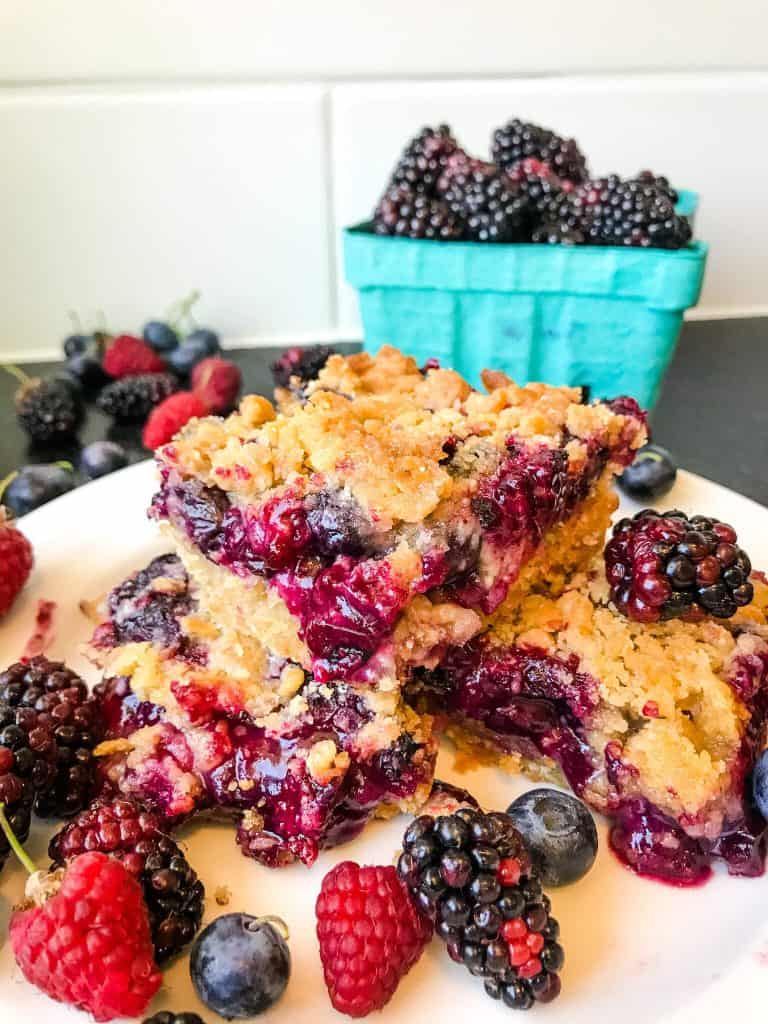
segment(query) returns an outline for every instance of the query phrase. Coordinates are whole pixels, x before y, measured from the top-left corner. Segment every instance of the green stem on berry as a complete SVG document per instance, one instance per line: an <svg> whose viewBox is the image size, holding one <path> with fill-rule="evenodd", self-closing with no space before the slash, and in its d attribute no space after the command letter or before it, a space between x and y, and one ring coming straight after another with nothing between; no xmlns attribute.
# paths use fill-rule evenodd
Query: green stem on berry
<svg viewBox="0 0 768 1024"><path fill-rule="evenodd" d="M12 830L5 814L5 806L3 802L0 802L0 828L4 834L11 848L21 863L30 875L34 875L38 869L24 849Z"/></svg>
<svg viewBox="0 0 768 1024"><path fill-rule="evenodd" d="M194 289L190 294L176 302L168 309L167 318L170 325L177 333L185 321L193 327L195 327L196 323L191 312L192 306L201 298L201 293L199 289Z"/></svg>
<svg viewBox="0 0 768 1024"><path fill-rule="evenodd" d="M2 497L6 489L15 478L18 474L18 471L13 471L0 480L0 502L2 501Z"/></svg>
<svg viewBox="0 0 768 1024"><path fill-rule="evenodd" d="M20 384L24 385L28 384L31 378L22 370L18 367L12 364L0 364L0 368L4 370L10 375L14 377Z"/></svg>

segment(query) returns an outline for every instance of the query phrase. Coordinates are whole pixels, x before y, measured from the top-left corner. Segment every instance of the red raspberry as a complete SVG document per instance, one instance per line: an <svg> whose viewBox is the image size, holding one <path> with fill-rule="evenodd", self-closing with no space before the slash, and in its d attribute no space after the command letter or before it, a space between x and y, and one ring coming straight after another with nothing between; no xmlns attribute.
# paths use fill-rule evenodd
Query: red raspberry
<svg viewBox="0 0 768 1024"><path fill-rule="evenodd" d="M5 509L0 506L0 619L8 612L29 577L33 563L33 554L31 545L27 538L14 526Z"/></svg>
<svg viewBox="0 0 768 1024"><path fill-rule="evenodd" d="M144 428L142 439L145 447L153 450L170 441L187 422L194 418L205 416L208 410L199 396L193 392L181 391L168 397L155 408L150 415Z"/></svg>
<svg viewBox="0 0 768 1024"><path fill-rule="evenodd" d="M209 412L220 414L227 412L235 405L242 383L242 375L240 369L233 362L217 357L212 357L203 360L193 369L191 379L193 390L202 400Z"/></svg>
<svg viewBox="0 0 768 1024"><path fill-rule="evenodd" d="M139 885L120 863L96 851L79 856L60 874L48 875L41 886L39 875L32 875L36 899L30 909L16 911L10 921L10 939L15 958L27 980L54 999L90 1012L97 1022L108 1021L118 1017L137 1017L142 1015L161 984L162 977L154 961L148 914ZM58 890L51 896L47 883L58 882Z"/></svg>
<svg viewBox="0 0 768 1024"><path fill-rule="evenodd" d="M387 1004L402 978L419 958L431 937L432 926L430 921L418 913L411 901L406 888L397 876L394 867L362 867L348 860L338 865L325 876L316 904L317 932L326 985L333 1005L338 1011L353 1017L361 1017Z"/></svg>
<svg viewBox="0 0 768 1024"><path fill-rule="evenodd" d="M110 377L119 378L161 372L166 369L166 363L151 347L142 340L133 336L125 334L117 337L112 341L103 358L103 369Z"/></svg>

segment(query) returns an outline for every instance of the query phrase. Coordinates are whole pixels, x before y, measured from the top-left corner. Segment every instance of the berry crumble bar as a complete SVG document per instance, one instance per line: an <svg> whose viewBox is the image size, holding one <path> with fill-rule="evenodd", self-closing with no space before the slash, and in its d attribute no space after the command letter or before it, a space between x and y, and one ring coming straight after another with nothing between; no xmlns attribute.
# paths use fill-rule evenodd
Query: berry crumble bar
<svg viewBox="0 0 768 1024"><path fill-rule="evenodd" d="M264 398L249 395L231 417L196 420L157 453L162 481L151 511L166 527L192 579L200 608L234 635L259 637L274 655L295 661L319 683L348 681L390 690L415 667L436 664L445 647L468 641L513 588L518 594L544 587L555 592L598 551L616 501L609 482L646 440L645 417L632 399L583 405L580 390L535 384L520 388L502 374L485 373L486 394L474 390L452 370L425 369L393 348L384 348L376 355L331 356L313 380L280 391L278 411Z"/></svg>
<svg viewBox="0 0 768 1024"><path fill-rule="evenodd" d="M758 573L753 578L754 600L725 622L709 617L640 623L620 613L612 602L602 562L574 579L558 598L531 593L518 602L505 602L490 620L486 633L448 652L437 670L417 670L409 688L414 705L441 717L441 725L471 761L490 760L507 768L569 784L580 797L612 819L611 846L637 872L685 885L705 880L713 858L723 858L732 874L755 875L763 873L766 824L745 798L745 783L755 758L765 746L768 715L768 587Z"/></svg>

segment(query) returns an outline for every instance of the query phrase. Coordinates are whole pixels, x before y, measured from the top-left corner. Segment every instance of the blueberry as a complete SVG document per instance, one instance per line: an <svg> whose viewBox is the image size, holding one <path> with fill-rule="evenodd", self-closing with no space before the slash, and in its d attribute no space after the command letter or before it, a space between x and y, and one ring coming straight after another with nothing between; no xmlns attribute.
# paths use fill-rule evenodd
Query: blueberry
<svg viewBox="0 0 768 1024"><path fill-rule="evenodd" d="M554 886L566 885L583 877L592 867L597 853L598 839L595 823L586 806L575 797L553 789L539 788L525 793L511 804L507 812L522 835L545 885Z"/></svg>
<svg viewBox="0 0 768 1024"><path fill-rule="evenodd" d="M170 325L162 321L149 321L144 325L143 332L143 339L155 350L159 352L170 352L178 346L179 340L177 333Z"/></svg>
<svg viewBox="0 0 768 1024"><path fill-rule="evenodd" d="M128 455L122 446L113 441L96 441L83 448L80 455L79 467L82 473L90 479L95 479L113 472L124 467L128 464Z"/></svg>
<svg viewBox="0 0 768 1024"><path fill-rule="evenodd" d="M2 495L2 502L17 516L24 515L51 500L73 489L77 482L73 472L55 464L28 465L21 469L8 485Z"/></svg>
<svg viewBox="0 0 768 1024"><path fill-rule="evenodd" d="M291 967L291 957L286 941L271 922L245 914L234 913L217 917L196 939L190 955L190 975L199 998L214 1012L228 1020L249 1018L266 1010L281 997L288 983Z"/></svg>
<svg viewBox="0 0 768 1024"><path fill-rule="evenodd" d="M764 750L755 763L752 780L752 784L754 800L757 807L764 819L768 820L768 750Z"/></svg>
<svg viewBox="0 0 768 1024"><path fill-rule="evenodd" d="M184 338L184 344L191 344L200 345L205 348L206 355L211 356L218 354L221 350L220 341L218 334L212 330L205 328L197 328Z"/></svg>
<svg viewBox="0 0 768 1024"><path fill-rule="evenodd" d="M189 376L196 365L203 360L220 351L217 338L212 332L200 332L196 331L191 334L176 348L167 354L167 360L171 368L178 374L182 376ZM207 337L199 337L200 334L210 334L215 340L215 348Z"/></svg>
<svg viewBox="0 0 768 1024"><path fill-rule="evenodd" d="M640 449L633 462L618 479L619 487L630 497L642 501L658 499L668 493L676 481L677 467L671 453L662 447L650 444Z"/></svg>
<svg viewBox="0 0 768 1024"><path fill-rule="evenodd" d="M63 346L64 353L67 358L85 352L91 339L86 335L79 333L75 333L64 339Z"/></svg>
<svg viewBox="0 0 768 1024"><path fill-rule="evenodd" d="M101 359L95 351L88 349L84 352L80 352L71 356L65 363L65 370L79 381L83 387L89 388L101 386L106 379L106 375L101 367Z"/></svg>

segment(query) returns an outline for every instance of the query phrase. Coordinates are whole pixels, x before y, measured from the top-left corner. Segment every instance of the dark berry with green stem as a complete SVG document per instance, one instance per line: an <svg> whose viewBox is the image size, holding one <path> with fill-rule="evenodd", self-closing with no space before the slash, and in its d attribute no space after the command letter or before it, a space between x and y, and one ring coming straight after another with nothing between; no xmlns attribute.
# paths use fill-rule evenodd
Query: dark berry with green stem
<svg viewBox="0 0 768 1024"><path fill-rule="evenodd" d="M78 482L69 463L27 465L13 475L0 486L0 497L9 510L16 516L22 516L51 500L75 488Z"/></svg>
<svg viewBox="0 0 768 1024"><path fill-rule="evenodd" d="M171 374L159 372L125 377L114 381L103 388L97 400L98 407L105 413L119 423L142 422L146 419L153 408L178 389L178 380Z"/></svg>
<svg viewBox="0 0 768 1024"><path fill-rule="evenodd" d="M5 370L18 379L21 385L15 396L16 417L19 423L32 440L41 445L70 440L74 437L84 417L84 408L79 394L59 378L47 380L29 377L17 367L6 365Z"/></svg>

